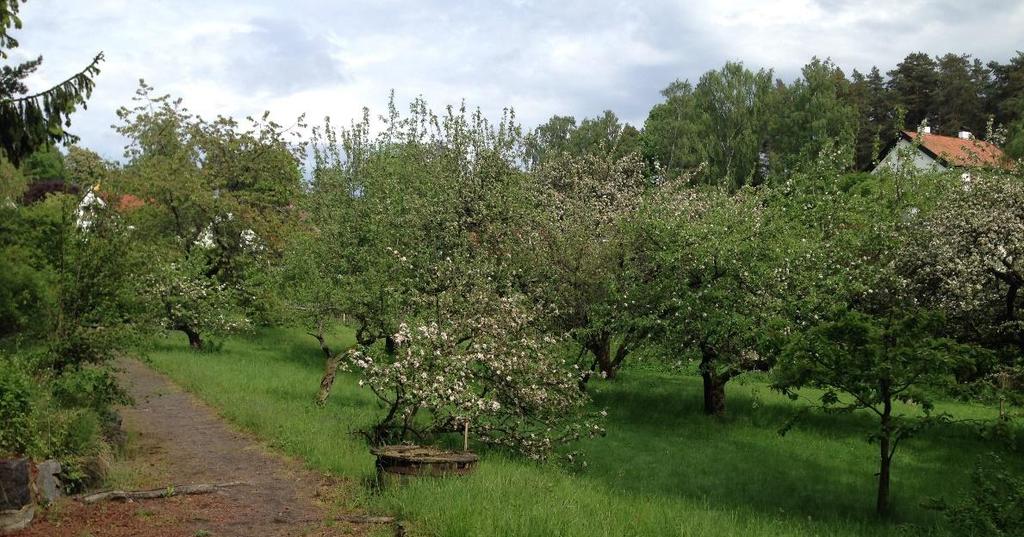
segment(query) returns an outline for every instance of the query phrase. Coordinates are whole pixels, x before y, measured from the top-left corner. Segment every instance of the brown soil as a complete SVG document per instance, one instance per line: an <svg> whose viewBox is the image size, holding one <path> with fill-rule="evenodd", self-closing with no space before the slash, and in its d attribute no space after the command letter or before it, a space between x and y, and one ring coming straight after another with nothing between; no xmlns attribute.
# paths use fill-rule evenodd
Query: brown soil
<svg viewBox="0 0 1024 537"><path fill-rule="evenodd" d="M73 499L62 500L41 515L30 528L14 535L21 537L79 537L236 536L241 537L366 535L371 527L340 522L323 522L337 516L338 506L355 484L329 478L305 469L297 462L269 452L252 438L227 426L212 409L174 385L165 377L137 361L131 360L123 362L126 385L136 404L121 411L125 427L131 438L133 458L127 462L133 475L135 488L160 488L172 485L242 481L247 485L223 489L211 494L125 502L110 501L87 505Z"/></svg>

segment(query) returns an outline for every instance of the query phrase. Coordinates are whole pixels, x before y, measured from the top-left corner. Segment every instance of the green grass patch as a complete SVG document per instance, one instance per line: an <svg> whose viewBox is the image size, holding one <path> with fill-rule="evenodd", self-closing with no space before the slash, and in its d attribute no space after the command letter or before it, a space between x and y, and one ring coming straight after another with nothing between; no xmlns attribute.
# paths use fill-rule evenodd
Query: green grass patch
<svg viewBox="0 0 1024 537"><path fill-rule="evenodd" d="M649 536L721 536L726 535L829 536L906 535L910 529L931 535L941 530L941 516L920 506L930 497L955 497L964 492L971 467L990 452L1005 450L996 442L979 440L970 426L948 424L908 440L895 457L893 482L894 520L882 523L873 516L877 447L865 440L874 423L868 414L829 416L813 412L783 438L776 431L800 406L768 389L763 379L741 379L728 386L729 417L715 420L701 415L700 379L677 374L626 369L616 381L593 381L595 404L608 410L607 437L583 442L588 467L571 470L553 463L539 464L485 452L478 472L466 478L424 480L375 494L368 489L352 501L373 511L394 513L410 521L413 534L447 536ZM229 420L265 439L270 445L302 459L313 468L360 481L373 479L373 460L364 441L351 432L370 424L381 410L369 391L358 386L354 376L340 375L325 409L312 405L324 361L314 340L298 331L272 329L251 336L230 338L215 352L191 352L178 336L158 341L147 354L153 365L217 408ZM963 418L991 418L995 411L984 406L947 403L941 408ZM351 343L350 333L335 334L333 345Z"/></svg>

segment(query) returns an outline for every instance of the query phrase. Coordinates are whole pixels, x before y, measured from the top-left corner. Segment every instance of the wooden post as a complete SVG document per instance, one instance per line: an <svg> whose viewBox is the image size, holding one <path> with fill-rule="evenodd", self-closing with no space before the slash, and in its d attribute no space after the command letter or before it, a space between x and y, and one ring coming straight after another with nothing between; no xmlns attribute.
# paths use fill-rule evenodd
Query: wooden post
<svg viewBox="0 0 1024 537"><path fill-rule="evenodd" d="M1002 421L1007 419L1005 408L1006 397L1005 393L1009 386L1009 372L1003 371L997 375L999 388L999 417Z"/></svg>
<svg viewBox="0 0 1024 537"><path fill-rule="evenodd" d="M464 423L464 451L468 451L468 438L469 422L467 419Z"/></svg>

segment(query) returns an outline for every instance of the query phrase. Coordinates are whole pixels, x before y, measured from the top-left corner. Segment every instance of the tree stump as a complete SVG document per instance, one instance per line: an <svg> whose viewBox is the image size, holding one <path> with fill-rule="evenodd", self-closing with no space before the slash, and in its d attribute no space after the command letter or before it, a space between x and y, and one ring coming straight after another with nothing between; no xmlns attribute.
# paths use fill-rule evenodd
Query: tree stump
<svg viewBox="0 0 1024 537"><path fill-rule="evenodd" d="M479 457L473 452L451 452L429 447L409 445L392 445L370 449L377 458L376 466L378 481L382 486L392 482L404 483L411 479L419 477L436 477L454 475L466 475L475 470Z"/></svg>

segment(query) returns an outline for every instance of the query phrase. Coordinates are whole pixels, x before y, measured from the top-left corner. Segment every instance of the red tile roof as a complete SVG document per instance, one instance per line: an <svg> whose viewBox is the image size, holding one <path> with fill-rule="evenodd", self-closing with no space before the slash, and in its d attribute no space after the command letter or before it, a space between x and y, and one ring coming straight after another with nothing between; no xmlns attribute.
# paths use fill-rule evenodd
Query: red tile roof
<svg viewBox="0 0 1024 537"><path fill-rule="evenodd" d="M118 201L118 211L131 211L139 208L145 205L145 201L131 194L123 194Z"/></svg>
<svg viewBox="0 0 1024 537"><path fill-rule="evenodd" d="M113 203L115 211L122 212L131 212L145 205L147 201L132 194L117 194L106 192L100 192L99 197L106 203Z"/></svg>
<svg viewBox="0 0 1024 537"><path fill-rule="evenodd" d="M921 148L932 157L940 160L951 166L960 167L1006 167L1005 158L1002 150L990 142L974 139L963 139L955 137L932 134L919 133L912 131L904 131L903 136L910 141L914 141L920 135Z"/></svg>

